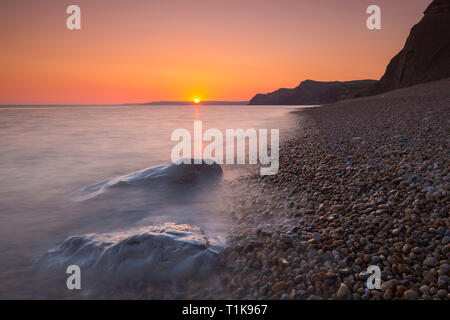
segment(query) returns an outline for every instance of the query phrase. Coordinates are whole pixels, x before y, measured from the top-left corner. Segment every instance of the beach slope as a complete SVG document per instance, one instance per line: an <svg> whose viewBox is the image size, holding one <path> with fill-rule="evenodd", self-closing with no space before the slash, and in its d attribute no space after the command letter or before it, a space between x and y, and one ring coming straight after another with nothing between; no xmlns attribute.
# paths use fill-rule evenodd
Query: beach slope
<svg viewBox="0 0 450 320"><path fill-rule="evenodd" d="M282 145L279 172L277 176L244 178L236 186L236 216L237 224L230 240L231 247L224 251L223 259L229 272L223 274L222 284L237 298L292 299L449 299L450 211L449 140L450 78L397 90L381 95L344 101L318 108L298 111L298 126L290 139ZM369 290L366 286L367 270L370 265L379 266L381 273L381 290Z"/></svg>

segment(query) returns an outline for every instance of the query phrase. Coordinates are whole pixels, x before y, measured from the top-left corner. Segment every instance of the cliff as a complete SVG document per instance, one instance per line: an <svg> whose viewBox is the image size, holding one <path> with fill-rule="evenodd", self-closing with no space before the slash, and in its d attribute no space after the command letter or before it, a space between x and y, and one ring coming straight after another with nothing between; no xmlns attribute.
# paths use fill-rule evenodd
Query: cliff
<svg viewBox="0 0 450 320"><path fill-rule="evenodd" d="M254 105L313 105L331 103L356 96L361 91L367 88L375 83L375 80L361 80L342 82L338 81L330 82L322 82L310 80L302 81L299 86L293 89L280 89L271 93L265 94L257 94L254 98L250 100L249 104Z"/></svg>
<svg viewBox="0 0 450 320"><path fill-rule="evenodd" d="M376 94L422 83L439 80L450 77L450 0L434 0L425 11L422 20L412 28L410 34L407 39L404 48L392 59L380 81L368 90L367 95Z"/></svg>

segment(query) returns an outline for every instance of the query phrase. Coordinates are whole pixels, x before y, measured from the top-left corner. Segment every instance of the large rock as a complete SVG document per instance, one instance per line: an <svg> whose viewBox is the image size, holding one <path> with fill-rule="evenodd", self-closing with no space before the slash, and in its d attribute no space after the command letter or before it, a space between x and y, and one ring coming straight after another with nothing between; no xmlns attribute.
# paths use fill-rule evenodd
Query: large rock
<svg viewBox="0 0 450 320"><path fill-rule="evenodd" d="M160 283L182 279L192 279L205 276L213 269L217 261L219 253L223 247L222 240L205 235L201 229L184 224L167 223L159 226L151 226L123 231L99 234L88 234L69 237L58 247L48 251L37 263L38 270L45 274L65 275L66 268L71 265L80 266L86 284L91 280L110 282L121 285L131 281L148 281Z"/></svg>
<svg viewBox="0 0 450 320"><path fill-rule="evenodd" d="M258 94L248 103L251 105L316 105L335 102L355 96L361 91L366 89L375 83L375 80L361 80L342 82L338 81L328 82L322 82L310 80L302 81L299 86L293 89L280 89L271 93L265 94Z"/></svg>
<svg viewBox="0 0 450 320"><path fill-rule="evenodd" d="M78 202L88 200L115 190L115 191L128 189L132 188L141 190L145 188L149 190L163 191L169 193L176 191L177 186L182 190L189 189L187 187L206 185L212 182L216 182L220 180L223 174L221 166L212 160L207 159L198 164L194 164L194 159L181 159L184 161L178 164L172 163L162 166L149 168L135 172L122 176L111 178L85 187L73 194L73 201Z"/></svg>
<svg viewBox="0 0 450 320"><path fill-rule="evenodd" d="M387 67L386 71L380 81L368 90L368 94L376 94L418 84L442 79L450 77L450 0L434 0L425 11L422 20L412 28L409 36L404 47L391 61Z"/></svg>

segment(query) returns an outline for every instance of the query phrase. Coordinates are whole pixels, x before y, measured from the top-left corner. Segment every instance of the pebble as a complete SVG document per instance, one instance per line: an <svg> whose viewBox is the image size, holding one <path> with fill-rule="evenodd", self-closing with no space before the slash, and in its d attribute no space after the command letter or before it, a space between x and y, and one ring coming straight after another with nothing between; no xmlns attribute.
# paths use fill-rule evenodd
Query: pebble
<svg viewBox="0 0 450 320"><path fill-rule="evenodd" d="M414 300L418 298L418 295L416 291L411 289L410 289L406 291L405 290L404 295L405 299L412 300Z"/></svg>
<svg viewBox="0 0 450 320"><path fill-rule="evenodd" d="M437 258L432 257L428 257L430 258L425 259L423 263L427 266L432 267L436 266L438 263L436 259Z"/></svg>
<svg viewBox="0 0 450 320"><path fill-rule="evenodd" d="M350 292L350 290L346 284L345 283L341 283L339 288L336 294L336 296L338 299L342 299L346 297Z"/></svg>
<svg viewBox="0 0 450 320"><path fill-rule="evenodd" d="M386 281L382 283L380 288L383 292L389 289L392 290L396 286L398 281L395 279L391 279L393 280Z"/></svg>
<svg viewBox="0 0 450 320"><path fill-rule="evenodd" d="M383 295L383 299L386 300L391 300L393 297L393 292L389 289L387 289Z"/></svg>
<svg viewBox="0 0 450 320"><path fill-rule="evenodd" d="M281 290L285 287L286 284L285 281L279 281L281 282L277 282L274 286L273 284L272 291L275 293Z"/></svg>
<svg viewBox="0 0 450 320"><path fill-rule="evenodd" d="M437 291L437 296L440 298L445 298L447 295L447 290L443 289L441 289Z"/></svg>

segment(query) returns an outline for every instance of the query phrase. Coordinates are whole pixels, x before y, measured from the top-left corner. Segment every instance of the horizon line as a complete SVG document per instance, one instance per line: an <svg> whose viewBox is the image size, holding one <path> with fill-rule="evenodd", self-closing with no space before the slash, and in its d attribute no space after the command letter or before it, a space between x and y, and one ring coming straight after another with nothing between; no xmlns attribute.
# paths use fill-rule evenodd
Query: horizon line
<svg viewBox="0 0 450 320"><path fill-rule="evenodd" d="M0 104L0 107L15 106L13 107L30 106L134 106L157 105L180 104L196 104L192 101L188 100L163 100L159 101L146 102L124 103L90 103L76 104L66 103L54 104L56 103L48 104L43 103L39 104ZM200 104L215 103L238 104L247 103L251 100L206 100L200 102Z"/></svg>

